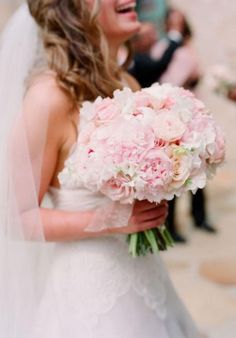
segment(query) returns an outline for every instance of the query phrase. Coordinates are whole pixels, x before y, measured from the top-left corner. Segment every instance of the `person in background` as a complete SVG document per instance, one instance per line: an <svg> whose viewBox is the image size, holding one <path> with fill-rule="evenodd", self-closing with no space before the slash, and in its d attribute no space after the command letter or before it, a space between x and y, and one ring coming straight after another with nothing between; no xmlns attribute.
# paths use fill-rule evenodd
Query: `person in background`
<svg viewBox="0 0 236 338"><path fill-rule="evenodd" d="M137 10L140 22L150 22L154 24L155 28L158 33L159 37L161 38L166 35L165 24L165 19L168 8L168 4L167 0L138 0L137 3Z"/></svg>
<svg viewBox="0 0 236 338"><path fill-rule="evenodd" d="M166 24L167 34L172 28L173 24L182 21L184 22L182 31L183 43L181 47L176 50L170 63L166 70L159 79L160 83L170 83L177 86L182 86L187 89L194 91L201 76L198 58L192 44L192 31L190 26L182 12L176 9L170 9L166 17ZM205 189L199 189L195 194L191 194L191 214L194 222L194 226L199 229L204 230L210 233L215 233L216 229L210 224L207 217ZM177 230L175 210L177 198L176 198L169 202L169 213L167 222L174 241L183 243L187 241ZM165 52L166 48L165 43L162 41L152 47L151 54L154 59L160 59Z"/></svg>
<svg viewBox="0 0 236 338"><path fill-rule="evenodd" d="M171 23L169 31L165 39L165 50L159 58L153 58L150 51L154 45L156 45L159 39L159 35L156 29L154 24L150 22L142 22L142 24L139 32L132 40L132 45L134 50L134 54L133 61L129 69L129 73L134 76L141 86L142 87L147 87L151 85L159 79L166 70L175 52L182 44L183 37L181 33L183 29L183 21L176 21Z"/></svg>
<svg viewBox="0 0 236 338"><path fill-rule="evenodd" d="M229 89L228 95L228 98L233 101L236 102L236 85L232 87Z"/></svg>
<svg viewBox="0 0 236 338"><path fill-rule="evenodd" d="M166 19L166 30L168 35L173 33L173 27L183 27L181 32L183 40L182 46L176 50L171 61L168 66L166 70L159 79L162 84L167 82L177 86L182 86L193 91L196 86L201 75L200 73L198 57L192 45L192 30L190 26L182 12L176 9L170 9L167 14ZM153 46L150 53L153 59L157 60L161 58L166 49L168 45L166 39L162 39L162 40Z"/></svg>

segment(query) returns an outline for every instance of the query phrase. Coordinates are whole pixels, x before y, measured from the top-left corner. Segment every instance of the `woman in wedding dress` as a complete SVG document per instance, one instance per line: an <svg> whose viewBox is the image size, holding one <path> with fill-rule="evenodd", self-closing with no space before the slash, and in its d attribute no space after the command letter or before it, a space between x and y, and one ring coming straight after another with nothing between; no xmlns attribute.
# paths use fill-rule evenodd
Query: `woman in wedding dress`
<svg viewBox="0 0 236 338"><path fill-rule="evenodd" d="M133 207L128 208L109 201L101 194L95 194L82 187L60 186L58 176L66 167L68 159L77 152L76 141L83 124L79 114L80 104L85 100L93 100L98 96L111 96L113 91L125 85L135 90L139 88L135 80L116 64L118 47L139 30L134 0L28 0L28 5L23 5L12 19L3 39L0 60L0 86L4 120L1 129L1 198L1 275L0 288L1 302L0 337L9 338L135 338L196 338L200 336L191 319L175 292L158 254L134 259L129 256L125 235L162 225L167 215L167 206L165 202L157 205L145 201L136 203Z"/></svg>

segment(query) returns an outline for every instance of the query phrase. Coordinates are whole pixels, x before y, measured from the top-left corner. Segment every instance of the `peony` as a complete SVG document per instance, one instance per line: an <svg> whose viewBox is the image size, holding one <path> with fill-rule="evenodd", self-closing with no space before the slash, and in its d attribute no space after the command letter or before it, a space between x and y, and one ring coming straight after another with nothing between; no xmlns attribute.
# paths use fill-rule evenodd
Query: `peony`
<svg viewBox="0 0 236 338"><path fill-rule="evenodd" d="M102 123L107 123L112 120L120 114L120 109L114 102L111 98L106 98L95 104L96 112L95 123L99 124Z"/></svg>
<svg viewBox="0 0 236 338"><path fill-rule="evenodd" d="M163 150L156 148L152 148L147 151L142 158L139 168L138 173L141 179L149 185L153 187L164 186L170 182L171 178L172 167L170 158L167 155Z"/></svg>
<svg viewBox="0 0 236 338"><path fill-rule="evenodd" d="M174 114L168 112L164 114L160 114L156 116L153 127L155 135L157 138L162 139L169 142L173 142L179 140L183 135L186 129L186 127L184 123Z"/></svg>
<svg viewBox="0 0 236 338"><path fill-rule="evenodd" d="M118 201L123 204L127 204L129 203L131 204L134 200L134 186L132 182L132 178L124 175L120 172L117 176L112 178L106 182L105 181L103 185L101 188L101 192L106 195L109 196L110 199L114 201Z"/></svg>

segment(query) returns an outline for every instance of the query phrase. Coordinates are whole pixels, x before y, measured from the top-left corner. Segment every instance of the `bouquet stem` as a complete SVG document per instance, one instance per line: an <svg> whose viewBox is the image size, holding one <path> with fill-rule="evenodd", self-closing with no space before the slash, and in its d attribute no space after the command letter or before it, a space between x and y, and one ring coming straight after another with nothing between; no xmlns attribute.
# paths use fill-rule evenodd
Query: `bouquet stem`
<svg viewBox="0 0 236 338"><path fill-rule="evenodd" d="M132 257L144 256L149 253L156 254L160 251L164 251L168 249L168 247L174 247L174 242L170 234L165 225L161 225L160 227L142 232L137 233L129 235L128 238L129 248L129 252Z"/></svg>

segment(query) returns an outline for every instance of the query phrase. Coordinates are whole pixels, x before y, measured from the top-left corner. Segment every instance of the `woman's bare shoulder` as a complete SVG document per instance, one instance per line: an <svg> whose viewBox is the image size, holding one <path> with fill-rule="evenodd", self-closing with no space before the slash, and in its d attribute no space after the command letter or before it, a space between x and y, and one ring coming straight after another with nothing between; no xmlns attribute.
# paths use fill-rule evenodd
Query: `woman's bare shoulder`
<svg viewBox="0 0 236 338"><path fill-rule="evenodd" d="M44 72L32 78L27 89L24 100L24 107L31 107L33 111L40 109L42 114L45 112L52 114L57 113L57 115L66 115L72 108L72 103L68 95L61 88L57 80L55 75L51 72Z"/></svg>

